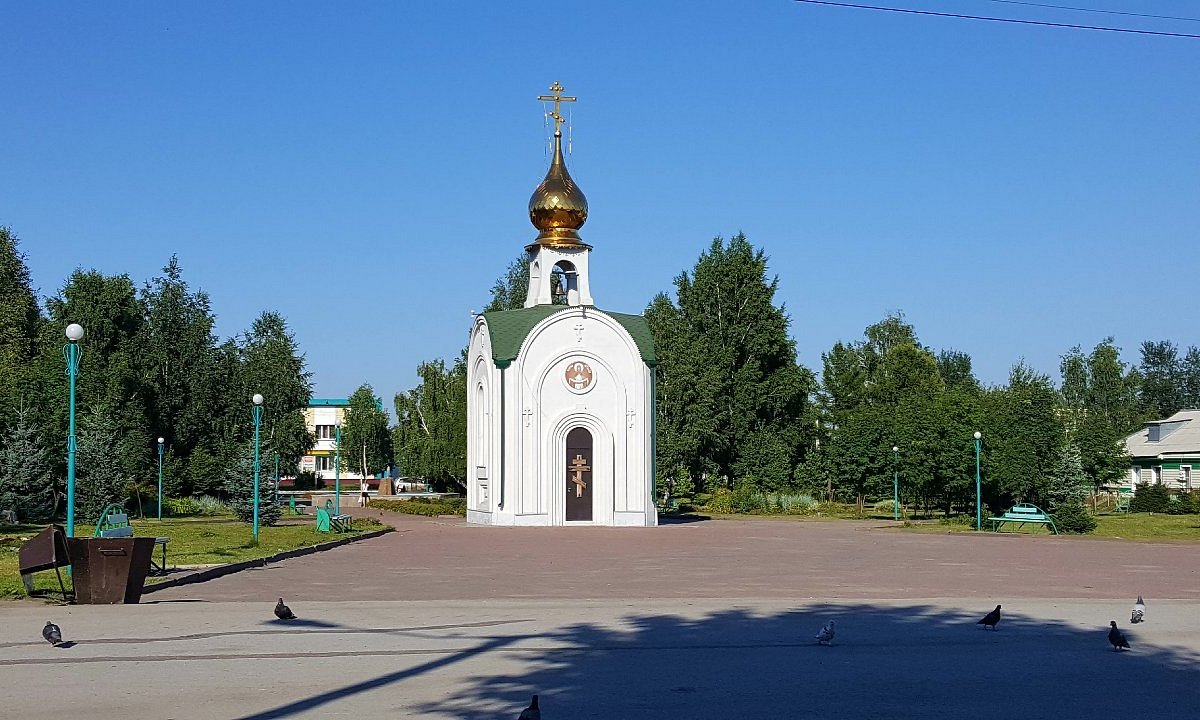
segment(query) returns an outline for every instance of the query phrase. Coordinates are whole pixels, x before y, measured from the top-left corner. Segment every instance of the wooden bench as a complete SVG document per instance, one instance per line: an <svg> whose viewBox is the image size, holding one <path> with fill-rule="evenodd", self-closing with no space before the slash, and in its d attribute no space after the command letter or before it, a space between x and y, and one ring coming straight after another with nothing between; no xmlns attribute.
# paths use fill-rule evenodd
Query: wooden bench
<svg viewBox="0 0 1200 720"><path fill-rule="evenodd" d="M1027 503L1020 503L1015 505L1000 516L995 516L988 519L992 522L994 531L999 531L1000 526L1006 523L1013 523L1018 525L1018 529L1025 524L1039 524L1048 525L1054 534L1058 534L1053 520L1050 516L1035 505Z"/></svg>
<svg viewBox="0 0 1200 720"><path fill-rule="evenodd" d="M133 537L133 529L129 522L128 516L120 505L114 503L105 508L97 524L93 537L104 538L112 538ZM155 537L156 547L161 547L161 563L156 563L151 556L151 574L163 575L167 574L167 545L170 541L170 537Z"/></svg>
<svg viewBox="0 0 1200 720"><path fill-rule="evenodd" d="M351 516L344 514L336 514L334 510L332 500L326 500L325 507L316 509L316 530L319 532L346 532L351 529L352 520Z"/></svg>

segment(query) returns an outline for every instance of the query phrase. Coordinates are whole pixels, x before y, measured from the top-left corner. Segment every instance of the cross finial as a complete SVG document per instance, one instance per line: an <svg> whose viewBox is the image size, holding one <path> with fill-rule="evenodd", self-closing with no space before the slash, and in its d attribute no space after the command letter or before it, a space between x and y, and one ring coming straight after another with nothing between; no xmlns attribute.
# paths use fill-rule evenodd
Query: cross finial
<svg viewBox="0 0 1200 720"><path fill-rule="evenodd" d="M538 96L538 100L546 102L550 101L554 101L554 108L549 115L554 119L556 126L555 135L561 136L561 124L565 121L560 112L560 102L576 102L577 98L573 96L564 96L562 94L565 89L557 80L548 88L554 95L542 95Z"/></svg>

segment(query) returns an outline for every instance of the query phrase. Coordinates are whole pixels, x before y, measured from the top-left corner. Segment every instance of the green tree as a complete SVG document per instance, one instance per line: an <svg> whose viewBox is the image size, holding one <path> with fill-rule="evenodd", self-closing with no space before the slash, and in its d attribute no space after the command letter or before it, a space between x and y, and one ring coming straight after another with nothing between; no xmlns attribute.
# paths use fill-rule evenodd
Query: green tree
<svg viewBox="0 0 1200 720"><path fill-rule="evenodd" d="M372 386L364 383L349 397L349 406L345 414L342 441L349 461L359 474L366 477L382 472L392 464L392 440L388 425L388 418L381 408L380 401L374 394Z"/></svg>
<svg viewBox="0 0 1200 720"><path fill-rule="evenodd" d="M1069 440L1079 447L1084 471L1096 486L1121 478L1128 468L1128 461L1123 442L1124 437L1137 428L1141 420L1137 407L1137 397L1140 375L1120 361L1120 352L1111 338L1106 338L1086 357L1077 345L1063 356L1061 367L1063 382L1061 392L1064 418Z"/></svg>
<svg viewBox="0 0 1200 720"><path fill-rule="evenodd" d="M529 260L523 252L518 256L507 266L504 275L497 279L492 288L492 297L483 312L522 309L528 293L528 266Z"/></svg>
<svg viewBox="0 0 1200 720"><path fill-rule="evenodd" d="M1200 347L1190 346L1181 363L1180 380L1180 400L1183 407L1193 409L1200 409Z"/></svg>
<svg viewBox="0 0 1200 720"><path fill-rule="evenodd" d="M120 459L119 427L112 414L107 408L99 407L80 418L78 441L75 502L76 517L83 523L94 523L108 503L125 503L127 496L127 488L131 478L126 474Z"/></svg>
<svg viewBox="0 0 1200 720"><path fill-rule="evenodd" d="M239 449L222 468L222 487L230 508L241 521L247 523L253 523L254 473L252 444L243 444ZM271 526L277 523L282 513L282 507L274 502L274 486L272 476L260 469L259 486L259 526Z"/></svg>
<svg viewBox="0 0 1200 720"><path fill-rule="evenodd" d="M0 433L4 430L22 402L36 401L31 388L30 363L37 354L37 342L43 320L36 296L32 290L30 276L24 256L19 249L19 240L9 228L0 226Z"/></svg>
<svg viewBox="0 0 1200 720"><path fill-rule="evenodd" d="M1139 408L1143 416L1158 419L1164 419L1175 413L1183 404L1183 397L1182 366L1176 345L1169 341L1146 341L1141 344L1141 362L1139 367L1141 382L1138 391Z"/></svg>
<svg viewBox="0 0 1200 720"><path fill-rule="evenodd" d="M811 372L796 363L794 343L788 335L789 320L784 307L773 304L779 279L767 279L767 257L739 234L726 243L717 237L691 270L676 277L677 313L672 320L661 297L647 309L658 317L650 323L657 348L687 343L688 352L669 352L659 363L668 388L660 390L659 423L667 428L682 426L686 419L666 416L667 412L680 412L679 397L669 397L678 383L694 383L700 406L711 409L711 421L687 431L698 436L699 453L694 465L712 470L703 480L707 488L730 487L740 482L761 489L777 489L793 482L796 465L802 460L810 433L806 419L815 418L808 403L816 385ZM787 451L787 462L764 462L770 453ZM679 334L673 339L661 334L666 327Z"/></svg>
<svg viewBox="0 0 1200 720"><path fill-rule="evenodd" d="M52 516L55 508L55 492L48 451L38 434L29 408L18 408L15 412L15 422L0 450L0 507L14 508L20 520L27 522L44 522Z"/></svg>
<svg viewBox="0 0 1200 720"><path fill-rule="evenodd" d="M1072 443L1065 443L1061 448L1051 476L1051 480L1047 494L1050 506L1056 508L1061 505L1077 503L1081 504L1091 495L1092 483L1083 469L1080 449Z"/></svg>
<svg viewBox="0 0 1200 720"><path fill-rule="evenodd" d="M466 489L466 362L461 356L449 370L441 359L423 363L418 368L419 384L410 391L396 394L394 402L398 423L393 431L393 448L399 466L405 475L429 480L438 488Z"/></svg>
<svg viewBox="0 0 1200 720"><path fill-rule="evenodd" d="M41 385L39 396L48 413L52 436L65 436L67 429L67 385L62 354L65 327L70 323L80 323L86 332L80 343L82 355L77 384L77 406L79 415L104 412L113 425L116 445L114 458L126 478L147 478L152 474L157 435L147 417L145 390L138 370L142 317L132 281L126 275L108 276L93 270L75 270L58 295L48 300L49 320L44 325L36 371Z"/></svg>
<svg viewBox="0 0 1200 720"><path fill-rule="evenodd" d="M941 350L937 356L938 371L947 389L951 390L960 389L970 393L978 393L982 388L973 373L971 356L967 353L953 350Z"/></svg>
<svg viewBox="0 0 1200 720"><path fill-rule="evenodd" d="M248 399L257 392L264 396L262 437L264 457L271 456L273 473L273 454L279 452L281 474L295 474L301 457L313 446L314 438L307 429L302 413L312 394L311 375L282 314L264 311L253 323L251 329L243 335L237 352L240 359L236 368L225 355L227 348L218 352L217 375L223 375L232 372L241 376L235 384L240 390L241 399L232 398L227 412L236 418L240 412L249 422ZM250 433L251 427L247 425L245 435L224 438L224 443L236 443Z"/></svg>
<svg viewBox="0 0 1200 720"><path fill-rule="evenodd" d="M182 268L173 255L160 275L145 285L140 294L145 320L139 339L139 365L148 397L150 424L161 434L170 439L173 451L187 459L198 446L213 448L221 443L222 421L214 422L214 410L220 407L230 388L220 383L226 379L219 372L213 326L215 321L207 294L200 291L192 292L182 277ZM231 416L240 427L245 428L250 410L244 409L239 416L236 412ZM184 487L184 492L191 493L191 487Z"/></svg>
<svg viewBox="0 0 1200 720"><path fill-rule="evenodd" d="M1065 435L1059 412L1058 395L1048 376L1031 369L1022 362L1011 370L1008 386L990 391L986 394L983 433L985 500L991 507L1006 507L1015 501L1044 502Z"/></svg>

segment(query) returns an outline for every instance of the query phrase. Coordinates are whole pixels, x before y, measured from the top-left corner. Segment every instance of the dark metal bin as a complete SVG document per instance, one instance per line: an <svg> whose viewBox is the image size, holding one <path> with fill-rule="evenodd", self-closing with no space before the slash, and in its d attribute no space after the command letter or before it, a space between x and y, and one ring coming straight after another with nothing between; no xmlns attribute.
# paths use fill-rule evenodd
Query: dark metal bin
<svg viewBox="0 0 1200 720"><path fill-rule="evenodd" d="M58 577L61 592L65 600L68 595L58 568L71 565L66 545L66 540L63 528L57 525L50 525L20 547L18 555L19 570L28 595L32 596L34 592L32 573L54 568Z"/></svg>
<svg viewBox="0 0 1200 720"><path fill-rule="evenodd" d="M155 541L153 537L121 538L72 538L67 541L72 564L72 575L76 602L83 604L135 604L139 602L145 580L149 572Z"/></svg>

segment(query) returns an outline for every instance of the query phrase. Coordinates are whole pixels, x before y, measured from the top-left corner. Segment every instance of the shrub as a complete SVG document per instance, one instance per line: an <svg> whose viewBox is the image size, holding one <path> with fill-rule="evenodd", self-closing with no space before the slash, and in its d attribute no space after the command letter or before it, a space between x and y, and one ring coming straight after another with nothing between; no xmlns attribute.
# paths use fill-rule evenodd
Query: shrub
<svg viewBox="0 0 1200 720"><path fill-rule="evenodd" d="M253 499L254 489L252 461L247 457L232 463L225 469L224 489L229 498L228 505L233 514L243 522L252 523L254 510ZM282 513L282 507L274 502L273 493L273 481L269 478L263 479L260 474L259 483L260 496L258 512L259 526L270 526L277 523Z"/></svg>
<svg viewBox="0 0 1200 720"><path fill-rule="evenodd" d="M889 499L876 502L873 507L874 514L890 516L894 514L894 500Z"/></svg>
<svg viewBox="0 0 1200 720"><path fill-rule="evenodd" d="M314 471L302 471L295 477L293 488L295 490L311 490L316 488L316 476Z"/></svg>
<svg viewBox="0 0 1200 720"><path fill-rule="evenodd" d="M809 494L797 494L780 493L769 496L777 508L779 512L786 514L809 514L815 512L818 505L817 501Z"/></svg>
<svg viewBox="0 0 1200 720"><path fill-rule="evenodd" d="M737 513L748 514L759 513L770 509L765 495L752 489L743 487L738 489L733 492L730 499L733 512Z"/></svg>
<svg viewBox="0 0 1200 720"><path fill-rule="evenodd" d="M429 516L447 515L466 516L466 503L465 498L457 497L450 498L413 498L406 500L371 500L368 505L369 507L402 513Z"/></svg>
<svg viewBox="0 0 1200 720"><path fill-rule="evenodd" d="M163 498L163 510L165 515L180 517L193 516L215 516L232 514L232 511L228 505L219 499L209 496L201 496L197 497L173 498Z"/></svg>
<svg viewBox="0 0 1200 720"><path fill-rule="evenodd" d="M1136 489L1130 508L1131 512L1153 512L1166 513L1170 512L1171 501L1169 492L1165 486L1160 484L1139 484Z"/></svg>
<svg viewBox="0 0 1200 720"><path fill-rule="evenodd" d="M1052 516L1059 533L1080 534L1091 533L1097 526L1097 522L1083 502L1073 501L1058 506Z"/></svg>
<svg viewBox="0 0 1200 720"><path fill-rule="evenodd" d="M706 509L711 512L717 513L730 514L734 512L733 503L733 493L727 489L723 488L719 488L713 493L706 505Z"/></svg>

